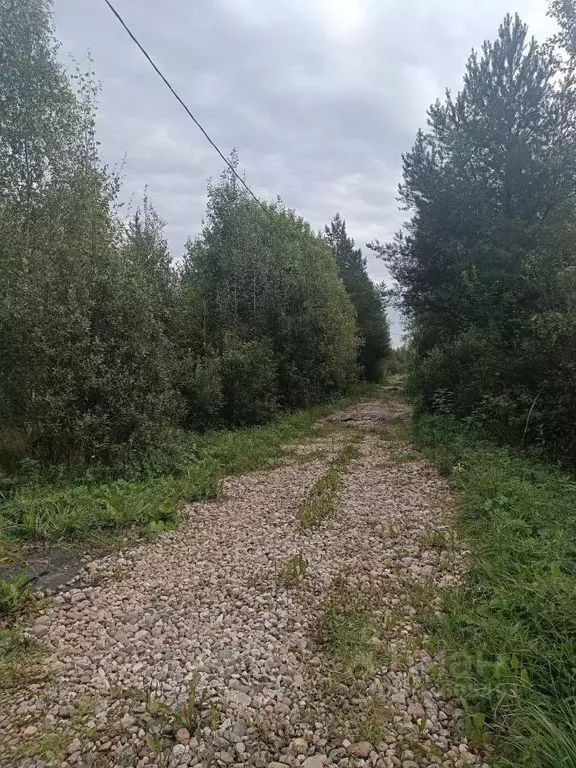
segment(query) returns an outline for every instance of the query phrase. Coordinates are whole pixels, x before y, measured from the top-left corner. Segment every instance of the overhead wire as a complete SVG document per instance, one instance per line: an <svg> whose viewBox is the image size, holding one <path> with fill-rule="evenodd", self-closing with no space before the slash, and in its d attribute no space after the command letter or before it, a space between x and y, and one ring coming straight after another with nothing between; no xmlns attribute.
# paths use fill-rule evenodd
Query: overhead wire
<svg viewBox="0 0 576 768"><path fill-rule="evenodd" d="M233 174L256 202L264 211L267 215L271 215L268 209L258 198L238 172L231 162L226 157L201 124L167 78L162 72L150 55L134 34L110 0L103 0L110 10L133 41L178 102L183 108L187 114L228 167Z"/></svg>

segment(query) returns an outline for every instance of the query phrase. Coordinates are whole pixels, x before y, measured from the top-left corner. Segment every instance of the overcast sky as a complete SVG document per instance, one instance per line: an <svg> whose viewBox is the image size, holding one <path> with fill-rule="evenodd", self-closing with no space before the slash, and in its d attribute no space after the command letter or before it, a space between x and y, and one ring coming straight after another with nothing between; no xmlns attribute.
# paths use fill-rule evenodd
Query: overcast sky
<svg viewBox="0 0 576 768"><path fill-rule="evenodd" d="M116 7L225 155L236 146L249 183L258 195L272 199L279 196L319 229L339 210L359 246L375 238L386 241L400 225L405 214L397 209L396 190L400 175L401 153L411 147L416 130L425 125L427 106L448 87L458 89L470 50L494 35L505 12L519 11L538 39L552 31L544 0L113 0ZM138 203L147 184L152 201L167 224L167 233L175 257L181 254L186 237L198 234L205 207L206 179L219 175L223 163L179 106L101 0L54 0L57 37L63 42L63 53L84 62L89 50L103 86L98 125L104 162L124 165L124 198ZM386 277L385 266L367 252L370 274L376 281ZM400 330L393 316L396 341Z"/></svg>

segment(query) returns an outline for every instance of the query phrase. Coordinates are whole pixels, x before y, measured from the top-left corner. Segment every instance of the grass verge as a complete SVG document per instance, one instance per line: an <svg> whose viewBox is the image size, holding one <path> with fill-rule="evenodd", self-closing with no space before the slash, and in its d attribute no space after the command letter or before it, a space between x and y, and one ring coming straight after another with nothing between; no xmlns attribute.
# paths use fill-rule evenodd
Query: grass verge
<svg viewBox="0 0 576 768"><path fill-rule="evenodd" d="M460 534L470 549L470 569L463 587L446 597L446 617L433 629L448 655L449 679L466 705L472 736L494 742L498 757L492 766L522 766L530 768L554 768L576 766L576 483L573 478L516 452L481 441L452 420L444 417L423 417L415 423L415 441L449 478L458 495Z"/></svg>
<svg viewBox="0 0 576 768"><path fill-rule="evenodd" d="M231 431L215 432L200 436L189 434L181 437L182 443L172 453L180 457L169 474L155 476L154 471L149 478L136 481L118 480L107 483L94 482L89 474L83 475L76 484L63 485L61 476L49 482L46 475L27 472L22 476L1 479L5 493L0 496L0 533L3 539L24 539L50 542L65 539L81 539L96 531L112 531L134 525L143 526L150 530L164 530L177 520L179 510L183 503L216 497L221 479L226 475L246 472L271 466L281 458L283 445L318 432L317 419L360 399L368 391L362 390L351 397L305 411L283 415L267 425Z"/></svg>

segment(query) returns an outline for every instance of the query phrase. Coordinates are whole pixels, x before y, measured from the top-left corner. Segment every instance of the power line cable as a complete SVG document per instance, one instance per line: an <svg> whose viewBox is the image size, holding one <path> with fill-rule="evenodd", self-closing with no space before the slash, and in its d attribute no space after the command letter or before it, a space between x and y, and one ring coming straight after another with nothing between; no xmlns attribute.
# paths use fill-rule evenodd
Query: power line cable
<svg viewBox="0 0 576 768"><path fill-rule="evenodd" d="M116 9L109 0L103 0L122 26L126 32L142 53L170 91L221 158L251 196L265 212L269 216L269 212L265 205L259 200L236 170L232 164L225 156L203 127L177 92L156 64L142 44L139 41Z"/></svg>

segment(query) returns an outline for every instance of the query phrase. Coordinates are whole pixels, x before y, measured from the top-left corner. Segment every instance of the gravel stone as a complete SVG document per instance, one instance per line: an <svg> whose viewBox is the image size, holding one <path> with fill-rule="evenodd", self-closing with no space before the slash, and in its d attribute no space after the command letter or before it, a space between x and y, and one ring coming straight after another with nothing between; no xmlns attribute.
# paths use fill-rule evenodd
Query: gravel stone
<svg viewBox="0 0 576 768"><path fill-rule="evenodd" d="M408 714L416 718L421 718L426 716L426 711L420 703L416 702L417 703L411 703L408 707Z"/></svg>
<svg viewBox="0 0 576 768"><path fill-rule="evenodd" d="M302 768L322 768L325 764L325 759L322 757L311 756L311 757L306 758L302 764Z"/></svg>
<svg viewBox="0 0 576 768"><path fill-rule="evenodd" d="M190 732L185 728L179 728L176 733L176 739L179 743L187 745L191 739Z"/></svg>
<svg viewBox="0 0 576 768"><path fill-rule="evenodd" d="M365 741L354 744L352 744L348 750L348 753L352 756L363 758L367 758L373 750L372 745L368 742Z"/></svg>
<svg viewBox="0 0 576 768"><path fill-rule="evenodd" d="M306 755L308 751L308 745L307 741L301 738L297 738L292 742L291 747L293 751L296 755Z"/></svg>

